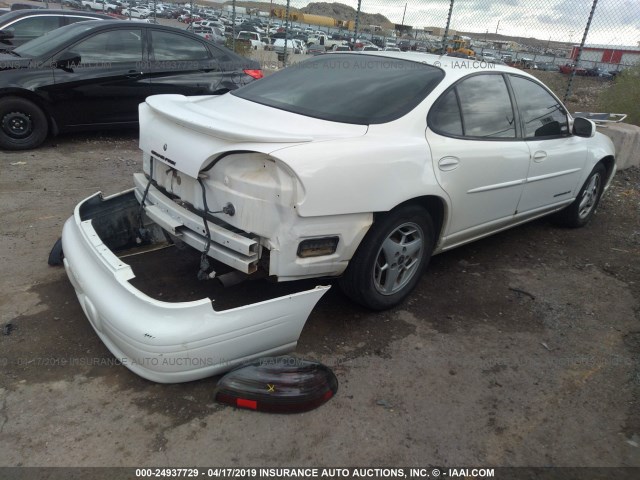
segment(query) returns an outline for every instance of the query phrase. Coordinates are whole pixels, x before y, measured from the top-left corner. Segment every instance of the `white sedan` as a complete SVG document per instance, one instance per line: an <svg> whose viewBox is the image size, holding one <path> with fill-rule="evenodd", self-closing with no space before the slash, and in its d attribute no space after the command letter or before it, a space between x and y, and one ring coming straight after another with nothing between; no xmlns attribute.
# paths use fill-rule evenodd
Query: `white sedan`
<svg viewBox="0 0 640 480"><path fill-rule="evenodd" d="M91 323L114 355L134 360L133 371L156 381L184 381L218 373L243 360L293 348L309 313L327 286L237 309L215 312L209 299L179 305L148 297L128 283L135 275L129 266L111 252L120 244L144 246L168 238L202 252L198 278L212 278L219 263L247 277L260 273L279 281L337 276L345 294L364 307L380 310L397 305L411 293L433 255L545 215L552 215L557 223L580 228L593 218L600 198L616 172L614 145L588 119L572 117L554 94L530 74L509 67L455 58L408 52L368 52L319 55L232 92L215 97L151 96L140 107L140 146L143 151L143 173L134 174L134 189L104 200L94 195L79 205L63 231L65 265ZM226 358L225 365L205 363L203 368L151 365L148 360L177 356Z"/></svg>
<svg viewBox="0 0 640 480"><path fill-rule="evenodd" d="M123 9L122 11L122 15L126 16L130 16L132 18L145 19L149 16L150 12L146 9L144 9L137 7L133 7L129 9Z"/></svg>

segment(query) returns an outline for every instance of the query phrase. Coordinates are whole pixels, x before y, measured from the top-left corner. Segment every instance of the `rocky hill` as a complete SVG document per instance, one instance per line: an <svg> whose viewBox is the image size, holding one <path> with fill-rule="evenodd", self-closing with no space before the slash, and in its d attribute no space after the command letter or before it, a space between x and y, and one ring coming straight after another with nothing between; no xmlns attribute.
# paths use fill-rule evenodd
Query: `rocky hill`
<svg viewBox="0 0 640 480"><path fill-rule="evenodd" d="M304 13L327 16L340 20L355 20L357 11L353 8L347 5L339 3L317 2L313 2L300 9L290 7L290 12L295 12L299 11ZM378 25L385 29L392 28L393 26L392 22L382 14L372 14L361 12L359 22L363 29L370 25ZM271 4L263 2L237 1L235 5L247 8L256 8L265 11L269 11ZM279 2L272 3L273 9L278 8L286 8L286 4ZM228 0L225 4L232 4Z"/></svg>
<svg viewBox="0 0 640 480"><path fill-rule="evenodd" d="M355 20L357 10L347 5L339 3L318 2L308 3L306 7L300 9L301 12L306 13L331 17L340 20ZM393 26L392 22L382 14L372 14L361 12L359 22L362 27L373 25L377 25L383 28L389 28Z"/></svg>

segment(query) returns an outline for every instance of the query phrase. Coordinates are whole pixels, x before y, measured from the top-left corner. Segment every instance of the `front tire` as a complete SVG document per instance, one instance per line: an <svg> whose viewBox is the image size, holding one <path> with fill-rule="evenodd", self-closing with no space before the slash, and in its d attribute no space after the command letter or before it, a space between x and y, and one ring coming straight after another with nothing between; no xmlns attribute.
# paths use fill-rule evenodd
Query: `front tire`
<svg viewBox="0 0 640 480"><path fill-rule="evenodd" d="M0 99L0 148L7 150L25 150L34 148L40 145L46 138L48 131L48 125L46 117L40 108L30 101L19 97L6 97Z"/></svg>
<svg viewBox="0 0 640 480"><path fill-rule="evenodd" d="M388 309L402 302L415 287L428 263L434 247L434 231L432 219L426 210L416 205L412 205L399 208L388 213L373 224L350 262L344 275L339 282L342 291L355 302L372 310L383 310Z"/></svg>
<svg viewBox="0 0 640 480"><path fill-rule="evenodd" d="M571 228L576 228L585 226L594 215L601 197L606 180L606 168L599 162L594 168L589 176L586 180L573 203L553 216L553 221L559 225Z"/></svg>

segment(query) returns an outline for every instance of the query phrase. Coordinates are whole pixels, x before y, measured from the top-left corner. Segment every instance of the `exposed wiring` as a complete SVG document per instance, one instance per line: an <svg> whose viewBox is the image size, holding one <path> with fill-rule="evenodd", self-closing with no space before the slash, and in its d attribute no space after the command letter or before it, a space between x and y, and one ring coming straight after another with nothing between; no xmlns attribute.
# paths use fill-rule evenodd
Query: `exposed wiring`
<svg viewBox="0 0 640 480"><path fill-rule="evenodd" d="M231 216L235 215L235 208L231 203L227 203L220 211L210 211L207 202L205 185L201 177L198 177L197 180L201 187L202 191L203 210L202 215L205 231L206 240L204 249L202 253L200 264L200 269L197 275L198 280L205 280L214 278L216 274L215 270L208 273L210 266L208 258L208 253L212 243L210 231L207 218L207 214L214 214L223 213Z"/></svg>
<svg viewBox="0 0 640 480"><path fill-rule="evenodd" d="M199 176L197 180L200 185L202 190L203 208L202 216L206 234L206 240L204 249L202 253L200 264L200 269L196 277L200 280L204 280L215 277L215 271L209 273L210 265L208 258L208 254L211 244L211 235L208 223L207 216L209 212L207 203L205 186L201 178Z"/></svg>
<svg viewBox="0 0 640 480"><path fill-rule="evenodd" d="M147 240L149 236L149 231L144 226L143 216L145 205L146 199L148 195L149 190L153 180L153 168L154 164L153 157L150 157L150 164L149 179L147 185L145 189L140 203L140 207L138 213L138 220L139 226L138 231L138 235L136 238L136 242L140 244Z"/></svg>

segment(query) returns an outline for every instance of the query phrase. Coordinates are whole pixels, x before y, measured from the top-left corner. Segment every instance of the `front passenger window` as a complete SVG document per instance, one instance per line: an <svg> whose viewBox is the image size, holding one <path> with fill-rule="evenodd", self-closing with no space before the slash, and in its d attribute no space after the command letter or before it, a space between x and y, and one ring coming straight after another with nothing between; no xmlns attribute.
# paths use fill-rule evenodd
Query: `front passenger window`
<svg viewBox="0 0 640 480"><path fill-rule="evenodd" d="M541 86L530 80L522 77L511 75L510 80L524 125L524 138L556 137L569 134L568 119L561 104L548 92Z"/></svg>
<svg viewBox="0 0 640 480"><path fill-rule="evenodd" d="M70 48L69 50L80 55L82 65L99 65L112 63L135 62L141 62L143 58L142 55L142 30L118 30L99 33L89 38Z"/></svg>

